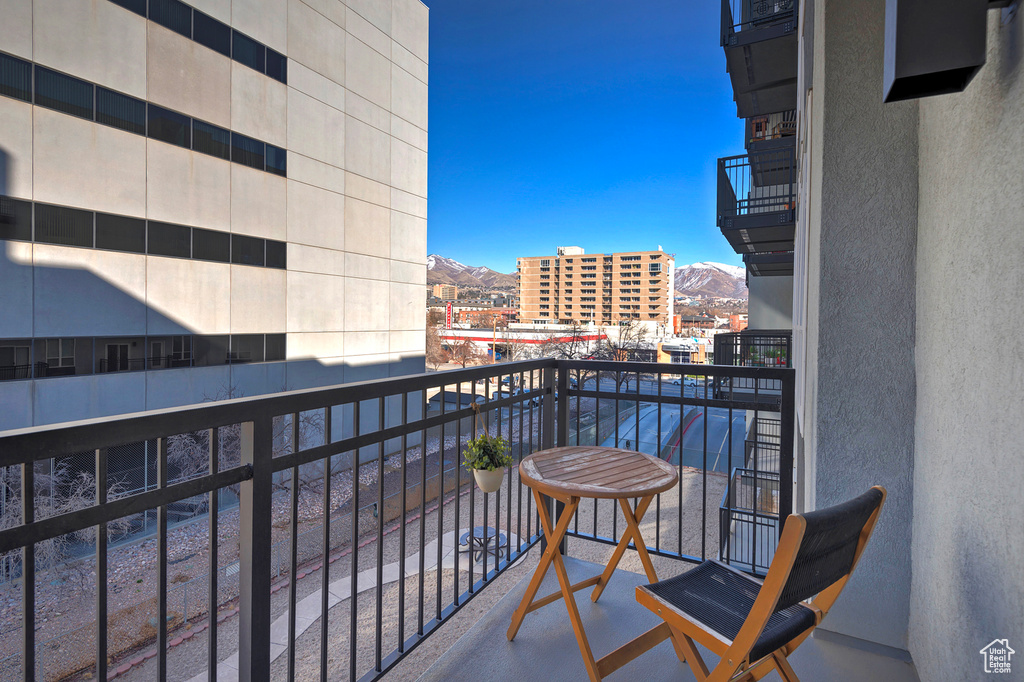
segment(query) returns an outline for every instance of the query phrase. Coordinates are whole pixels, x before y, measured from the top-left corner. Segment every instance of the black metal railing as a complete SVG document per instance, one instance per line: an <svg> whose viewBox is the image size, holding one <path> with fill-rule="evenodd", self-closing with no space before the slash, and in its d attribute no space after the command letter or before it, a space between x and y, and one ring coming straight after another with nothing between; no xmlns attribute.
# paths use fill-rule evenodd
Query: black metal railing
<svg viewBox="0 0 1024 682"><path fill-rule="evenodd" d="M102 680L114 666L153 656L151 676L166 680L169 647L190 631L193 643L206 632L206 668L216 675L218 624L237 609L239 679L259 681L270 678L272 626L285 629L290 643L305 629L319 630L319 662L323 679L369 680L379 678L541 539L537 513L515 467L510 469L500 492L481 494L459 462L462 442L482 430L507 438L516 461L539 449L568 444L617 445L662 456L681 467L680 487L658 496L652 510L655 532L645 534L652 554L693 562L716 555L723 522L707 501L729 487L729 473L742 462L749 419L778 417L780 456L776 502L780 518L792 508L793 376L791 369L544 359L299 391L0 433L0 468L11 511L0 534L0 556L19 557L21 627L0 641L0 678L41 679L88 673ZM156 487L127 492L108 463L112 452L140 442L153 443ZM569 536L613 545L624 523L613 506L597 502L578 512ZM137 516L155 514L155 542L132 545L130 559L118 543ZM88 611L72 632L60 633L53 603L84 604ZM125 607L123 576L111 567L139 566L138 603ZM480 525L485 537L506 538L467 556L459 547L465 533ZM207 571L178 586L177 566L182 554ZM91 451L90 463L59 478L62 457ZM715 388L752 380L753 395L717 396ZM63 597L52 593L74 567L78 588ZM297 666L295 645L283 649L290 680ZM175 514L183 511L208 523L173 525ZM756 389L761 381L779 382L781 390L765 397ZM698 386L671 383L685 375L698 377ZM287 599L271 601L271 593L287 588ZM689 529L699 512L701 536ZM54 650L77 652L77 657L51 656ZM515 392L499 391L504 377Z"/></svg>
<svg viewBox="0 0 1024 682"><path fill-rule="evenodd" d="M714 357L716 365L722 365L752 367L791 367L792 352L791 354L792 334L791 330L745 330L740 332L716 334L714 338Z"/></svg>
<svg viewBox="0 0 1024 682"><path fill-rule="evenodd" d="M755 468L738 468L734 469L719 509L719 552L722 560L748 572L764 574L770 565L780 534L780 518L785 518L780 513L780 474L776 471L760 471Z"/></svg>
<svg viewBox="0 0 1024 682"><path fill-rule="evenodd" d="M782 222L792 222L796 199L795 174L795 149L791 146L755 151L742 155L718 158L718 194L717 198L719 227L730 227L729 221L747 218L746 223L754 226L778 224Z"/></svg>
<svg viewBox="0 0 1024 682"><path fill-rule="evenodd" d="M797 14L797 0L722 0L722 46L735 45L740 36L748 32L777 28L789 32L793 30ZM776 32L772 32L768 37L772 37ZM788 23L793 26L784 28Z"/></svg>

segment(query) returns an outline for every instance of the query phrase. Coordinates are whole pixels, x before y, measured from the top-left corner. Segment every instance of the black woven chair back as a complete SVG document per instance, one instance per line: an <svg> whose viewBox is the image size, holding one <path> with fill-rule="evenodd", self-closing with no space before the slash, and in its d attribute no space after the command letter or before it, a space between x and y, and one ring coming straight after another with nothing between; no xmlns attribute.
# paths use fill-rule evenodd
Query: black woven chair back
<svg viewBox="0 0 1024 682"><path fill-rule="evenodd" d="M873 488L858 497L838 505L805 514L806 530L787 582L781 594L775 610L780 611L817 594L848 574L852 568L860 534L871 515L879 506L883 498L883 492Z"/></svg>

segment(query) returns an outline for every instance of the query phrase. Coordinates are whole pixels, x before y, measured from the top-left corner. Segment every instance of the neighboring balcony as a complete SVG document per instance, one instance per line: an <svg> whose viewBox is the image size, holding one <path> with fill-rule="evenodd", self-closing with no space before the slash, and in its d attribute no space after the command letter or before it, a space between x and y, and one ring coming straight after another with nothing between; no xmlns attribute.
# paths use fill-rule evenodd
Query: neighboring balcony
<svg viewBox="0 0 1024 682"><path fill-rule="evenodd" d="M798 0L722 0L722 44L725 51L727 69L732 83L738 118L743 118L795 109L797 101L797 34Z"/></svg>
<svg viewBox="0 0 1024 682"><path fill-rule="evenodd" d="M790 141L786 147L749 152L748 154L718 159L717 192L718 226L735 251L740 254L793 251L796 213L795 148Z"/></svg>
<svg viewBox="0 0 1024 682"><path fill-rule="evenodd" d="M742 255L749 276L759 277L764 276L794 276L794 253L789 251L770 253L750 253Z"/></svg>

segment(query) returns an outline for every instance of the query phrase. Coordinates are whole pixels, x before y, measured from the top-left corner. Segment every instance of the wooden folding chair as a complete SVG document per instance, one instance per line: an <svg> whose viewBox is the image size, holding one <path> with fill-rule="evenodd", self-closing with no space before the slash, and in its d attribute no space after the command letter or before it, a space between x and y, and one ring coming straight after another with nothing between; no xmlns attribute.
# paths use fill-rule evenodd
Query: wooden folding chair
<svg viewBox="0 0 1024 682"><path fill-rule="evenodd" d="M829 612L852 573L873 530L887 492L878 485L855 499L838 505L802 515L788 516L776 553L763 582L718 561L707 561L685 574L636 589L636 600L666 621L625 646L615 668L670 636L680 658L688 663L698 681L759 680L774 668L786 682L799 682L787 659ZM695 646L695 640L722 659L710 674Z"/></svg>

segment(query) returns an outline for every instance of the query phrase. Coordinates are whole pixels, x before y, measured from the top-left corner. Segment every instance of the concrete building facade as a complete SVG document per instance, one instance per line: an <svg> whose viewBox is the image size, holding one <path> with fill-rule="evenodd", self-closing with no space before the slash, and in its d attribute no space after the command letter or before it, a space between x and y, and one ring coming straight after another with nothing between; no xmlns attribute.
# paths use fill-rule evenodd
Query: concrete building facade
<svg viewBox="0 0 1024 682"><path fill-rule="evenodd" d="M673 258L661 251L633 252L587 255L578 247L559 247L557 256L517 258L519 321L538 324L577 323L600 325L617 325L630 320L670 326L673 313Z"/></svg>
<svg viewBox="0 0 1024 682"><path fill-rule="evenodd" d="M331 0L316 4L291 0L85 0L0 2L6 26L0 37L0 281L5 292L0 331L0 429L194 403L229 392L248 395L423 371L425 317L421 298L426 279L428 9L417 0Z"/></svg>
<svg viewBox="0 0 1024 682"><path fill-rule="evenodd" d="M777 111L795 108L796 218L791 252L772 246L747 261L750 286L750 327L779 326L791 318L796 379L796 508L809 511L845 500L878 483L888 488L888 498L870 545L839 602L819 629L820 635L914 663L920 679L979 679L984 674L981 650L996 637L1013 639L1024 633L1024 595L1017 558L1024 552L1024 510L1019 494L1024 468L1018 444L1024 437L1024 393L1020 379L1024 374L1024 263L1019 200L1024 186L1024 58L1021 51L1024 17L1017 3L938 3L872 0L804 0L787 26L792 74ZM1002 322L989 332L984 352L950 352L951 321L964 307L998 311ZM883 86L894 65L914 65L897 98ZM976 69L953 68L962 46L984 46ZM780 81L765 82L766 93Z"/></svg>

